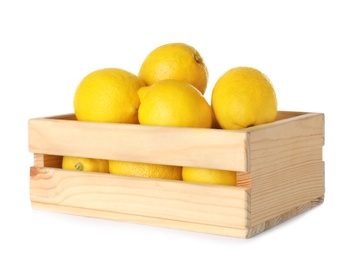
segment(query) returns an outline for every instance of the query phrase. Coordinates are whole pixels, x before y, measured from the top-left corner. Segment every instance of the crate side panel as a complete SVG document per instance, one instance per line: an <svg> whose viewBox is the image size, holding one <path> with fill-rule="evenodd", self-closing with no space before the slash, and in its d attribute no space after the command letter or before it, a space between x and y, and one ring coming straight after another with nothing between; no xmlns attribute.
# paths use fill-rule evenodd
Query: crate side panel
<svg viewBox="0 0 347 260"><path fill-rule="evenodd" d="M278 121L281 120L295 117L307 114L307 112L291 111L278 111L277 116L276 114L276 119L274 120Z"/></svg>
<svg viewBox="0 0 347 260"><path fill-rule="evenodd" d="M162 164L211 168L247 172L249 167L248 136L246 132L228 131L213 129L166 127L161 127L137 125L82 122L71 120L47 119L31 119L29 123L29 150L34 153L57 155L66 155L115 160L133 161Z"/></svg>
<svg viewBox="0 0 347 260"><path fill-rule="evenodd" d="M157 179L131 177L108 174L67 171L61 169L32 167L30 181L30 195L33 202L87 209L112 212L150 217L160 218L186 222L220 226L245 229L249 224L249 197L248 188L197 184L179 181L173 181Z"/></svg>
<svg viewBox="0 0 347 260"><path fill-rule="evenodd" d="M322 160L322 150L324 142L324 115L320 114L312 114L299 117L293 120L289 120L282 124L275 124L270 127L264 127L250 133L251 181L251 226L253 227L291 210L305 203L316 199L324 195L324 163Z"/></svg>
<svg viewBox="0 0 347 260"><path fill-rule="evenodd" d="M323 203L324 199L324 196L315 199L311 201L303 203L303 204L296 207L290 210L268 220L264 222L249 229L249 231L247 237L251 237L256 235L281 223L287 220L305 212Z"/></svg>
<svg viewBox="0 0 347 260"><path fill-rule="evenodd" d="M314 200L324 195L324 166L323 162L314 164L305 166L306 167L290 168L286 169L288 170L278 169L261 173L266 178L252 180L252 185L257 188L252 189L251 210L252 214L251 219L251 227L255 226L265 222L294 208L308 201Z"/></svg>

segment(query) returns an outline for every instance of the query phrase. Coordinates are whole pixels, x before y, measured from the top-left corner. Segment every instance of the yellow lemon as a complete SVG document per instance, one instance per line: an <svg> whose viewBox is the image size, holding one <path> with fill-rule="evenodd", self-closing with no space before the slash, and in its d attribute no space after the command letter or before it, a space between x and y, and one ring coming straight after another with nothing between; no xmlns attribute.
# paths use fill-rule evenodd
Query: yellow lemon
<svg viewBox="0 0 347 260"><path fill-rule="evenodd" d="M208 77L208 73L207 68L199 52L193 47L183 43L171 43L160 46L155 49L146 57L141 66L138 75L144 81L146 85L151 85L161 80L168 79L174 79L184 81L193 85L203 94L205 93L207 87Z"/></svg>
<svg viewBox="0 0 347 260"><path fill-rule="evenodd" d="M210 128L212 124L212 109L202 94L195 88L192 85L182 81L172 79L159 81L151 86L141 88L138 92L140 100L140 104L138 112L139 124L152 125L169 126L190 127Z"/></svg>
<svg viewBox="0 0 347 260"><path fill-rule="evenodd" d="M177 180L182 180L182 167L178 166L161 165L155 164L144 163L136 162L129 162L114 160L109 160L109 169L110 173L114 174L118 174L130 176L157 178Z"/></svg>
<svg viewBox="0 0 347 260"><path fill-rule="evenodd" d="M96 159L79 157L67 156L63 156L62 165L62 169L69 170L74 170L92 172L99 172L108 173L109 169L108 160Z"/></svg>
<svg viewBox="0 0 347 260"><path fill-rule="evenodd" d="M217 120L214 112L212 108L212 124L211 128L219 129L221 128Z"/></svg>
<svg viewBox="0 0 347 260"><path fill-rule="evenodd" d="M138 123L137 113L139 104L139 99L137 94L138 88L145 86L142 80L139 79L136 75L124 70L116 68L106 68L91 72L82 80L75 91L74 102L74 107L76 118L82 121L104 122L127 123Z"/></svg>
<svg viewBox="0 0 347 260"><path fill-rule="evenodd" d="M195 182L212 184L227 185L236 186L236 172L232 171L221 170L215 169L197 168L193 167L183 167L182 170L182 177L183 181Z"/></svg>
<svg viewBox="0 0 347 260"><path fill-rule="evenodd" d="M211 103L214 113L219 124L224 129L239 129L255 125L271 122L275 120L277 113L277 101L275 91L271 82L263 73L256 69L248 67L237 67L228 71L221 76L216 83L212 91L212 99Z"/></svg>

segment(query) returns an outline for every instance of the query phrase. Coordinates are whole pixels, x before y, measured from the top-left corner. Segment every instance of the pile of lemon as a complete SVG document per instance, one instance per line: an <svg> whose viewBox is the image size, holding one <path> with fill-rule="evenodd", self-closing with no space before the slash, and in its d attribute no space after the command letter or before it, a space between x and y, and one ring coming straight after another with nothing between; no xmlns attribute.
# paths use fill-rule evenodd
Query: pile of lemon
<svg viewBox="0 0 347 260"><path fill-rule="evenodd" d="M143 62L137 75L118 68L107 68L94 71L84 77L76 89L74 99L74 109L77 120L86 121L184 127L213 128L231 129L235 130L274 121L277 113L277 100L273 86L268 78L259 70L249 67L238 67L232 68L223 74L217 81L212 90L212 96L210 104L204 97L208 81L208 70L199 52L193 47L183 43L170 43L158 47L149 53ZM125 175L169 179L227 185L236 185L236 173L231 171L175 166L119 161L109 161L97 159L63 156L62 169L103 172Z"/></svg>

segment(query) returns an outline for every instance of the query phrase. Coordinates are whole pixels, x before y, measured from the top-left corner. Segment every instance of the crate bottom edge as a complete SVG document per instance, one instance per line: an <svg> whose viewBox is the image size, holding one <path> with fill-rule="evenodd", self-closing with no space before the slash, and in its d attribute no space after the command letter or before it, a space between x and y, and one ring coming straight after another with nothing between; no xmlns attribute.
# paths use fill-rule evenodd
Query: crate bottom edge
<svg viewBox="0 0 347 260"><path fill-rule="evenodd" d="M324 193L323 195L310 201L304 203L281 214L263 222L255 226L250 228L248 236L252 237L267 230L280 224L286 221L310 210L311 209L320 205L324 202Z"/></svg>
<svg viewBox="0 0 347 260"><path fill-rule="evenodd" d="M247 238L248 228L236 228L219 226L204 224L188 222L159 218L137 215L115 212L103 211L97 210L52 204L50 204L39 202L31 201L31 207L35 210L40 210L86 217L98 218L103 219L115 221L142 224L159 227L190 231L202 233L240 238Z"/></svg>
<svg viewBox="0 0 347 260"><path fill-rule="evenodd" d="M324 202L324 195L303 204L253 227L249 228L236 228L210 225L206 224L194 223L175 220L166 219L135 215L123 213L103 211L98 210L74 207L31 201L32 209L80 216L104 219L108 220L148 225L153 226L204 233L239 238L250 238L267 230L280 224L313 208L320 205Z"/></svg>

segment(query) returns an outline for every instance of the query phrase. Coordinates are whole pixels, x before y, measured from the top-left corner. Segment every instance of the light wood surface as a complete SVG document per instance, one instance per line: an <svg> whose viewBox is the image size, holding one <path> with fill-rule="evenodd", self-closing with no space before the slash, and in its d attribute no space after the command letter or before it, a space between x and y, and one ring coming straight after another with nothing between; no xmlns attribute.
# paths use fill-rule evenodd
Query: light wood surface
<svg viewBox="0 0 347 260"><path fill-rule="evenodd" d="M322 147L324 143L324 116L321 114L312 115L313 114L309 114L287 119L285 124L278 122L267 126L263 125L255 129L249 129L250 137L251 185L252 189L251 202L252 221L251 226L256 226L274 216L279 215L308 201L313 200L324 195L324 163L322 160Z"/></svg>
<svg viewBox="0 0 347 260"><path fill-rule="evenodd" d="M161 164L220 169L232 170L247 172L249 167L247 137L247 133L214 129L147 126L140 125L100 123L81 122L73 120L51 119L40 118L29 120L29 149L31 153L58 155L66 155L105 159L144 162ZM213 153L213 160L210 159Z"/></svg>
<svg viewBox="0 0 347 260"><path fill-rule="evenodd" d="M33 202L55 205L64 206L66 210L70 208L79 208L93 210L100 213L99 217L103 216L105 212L135 215L152 218L171 220L189 223L193 223L238 229L245 229L248 225L249 189L245 187L236 187L200 184L176 181L148 178L140 178L98 173L90 173L75 171L66 171L61 169L32 167L30 181L31 198Z"/></svg>
<svg viewBox="0 0 347 260"><path fill-rule="evenodd" d="M250 238L275 226L287 220L305 212L323 203L324 198L317 198L317 199L303 204L291 210L273 218L250 229L218 226L202 224L198 223L186 222L160 218L156 218L137 215L118 213L117 212L103 211L81 208L42 203L38 202L32 202L32 207L35 209L82 216L106 219L116 221L129 222L169 228L192 231L225 236L230 236L240 238Z"/></svg>
<svg viewBox="0 0 347 260"><path fill-rule="evenodd" d="M235 131L216 129L201 129L79 122L71 115L65 115L29 120L29 149L34 155L34 164L31 168L30 185L30 194L33 207L60 212L122 221L126 221L245 238L251 237L307 210L322 203L325 194L323 153L324 137L324 115L320 113L290 112L281 111L275 122ZM237 187L191 183L167 180L130 177L99 173L90 173L61 170L62 155L81 156L95 158L125 160L174 165L225 169L237 171Z"/></svg>

